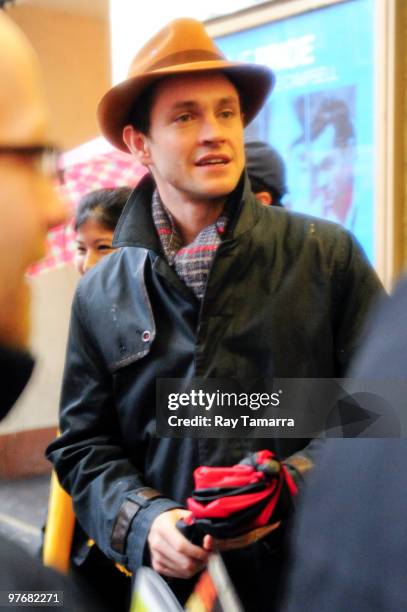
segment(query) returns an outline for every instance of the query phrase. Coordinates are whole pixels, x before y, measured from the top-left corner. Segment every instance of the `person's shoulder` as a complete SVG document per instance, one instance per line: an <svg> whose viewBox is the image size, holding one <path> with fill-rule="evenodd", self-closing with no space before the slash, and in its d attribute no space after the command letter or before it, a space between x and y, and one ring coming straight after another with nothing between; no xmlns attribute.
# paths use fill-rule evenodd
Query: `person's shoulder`
<svg viewBox="0 0 407 612"><path fill-rule="evenodd" d="M108 363L117 362L118 358L112 351L111 334L127 329L134 325L136 329L146 329L151 322L150 317L151 308L145 284L145 263L150 251L137 247L123 247L107 256L84 275L76 290L72 306L71 325L78 325L87 330L87 334L103 348ZM138 334L135 332L132 342L132 346L138 345ZM106 329L110 329L111 335L106 339ZM121 315L119 323L117 315L119 311ZM119 340L114 346L120 346Z"/></svg>
<svg viewBox="0 0 407 612"><path fill-rule="evenodd" d="M77 292L83 299L87 295L94 295L97 291L107 292L111 291L117 284L119 278L121 284L125 283L131 271L136 269L138 265L144 261L146 257L146 250L138 247L122 247L115 250L100 261L81 278L78 284Z"/></svg>
<svg viewBox="0 0 407 612"><path fill-rule="evenodd" d="M337 249L343 252L353 248L361 248L354 235L348 230L336 222L324 219L304 213L271 206L267 207L262 206L262 210L260 213L260 225L266 229L268 228L273 229L275 234L282 240L287 241L291 241L311 244L317 242L326 249L333 250Z"/></svg>
<svg viewBox="0 0 407 612"><path fill-rule="evenodd" d="M297 227L309 228L311 226L324 233L351 233L341 225L336 222L302 212L295 211L287 208L270 205L271 206L266 206L259 204L260 215L274 221L278 220L279 222L288 226L293 225Z"/></svg>
<svg viewBox="0 0 407 612"><path fill-rule="evenodd" d="M292 211L287 211L290 221L295 225L304 227L313 234L328 238L335 237L333 238L344 237L354 238L351 232L338 223L334 221L323 219L323 218L300 212Z"/></svg>

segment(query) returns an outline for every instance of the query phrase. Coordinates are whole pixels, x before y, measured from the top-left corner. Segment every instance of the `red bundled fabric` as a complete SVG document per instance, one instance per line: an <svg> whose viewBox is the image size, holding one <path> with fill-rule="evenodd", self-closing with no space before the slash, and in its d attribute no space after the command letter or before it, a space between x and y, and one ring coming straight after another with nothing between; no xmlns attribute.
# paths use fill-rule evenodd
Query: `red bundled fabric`
<svg viewBox="0 0 407 612"><path fill-rule="evenodd" d="M187 506L192 514L187 523L190 527L188 537L196 541L200 539L207 533L217 538L232 538L257 528L283 520L291 513L293 505L292 497L297 494L297 487L285 466L277 460L270 450L255 452L239 464L229 467L199 467L194 471L195 488L191 496L187 501Z"/></svg>

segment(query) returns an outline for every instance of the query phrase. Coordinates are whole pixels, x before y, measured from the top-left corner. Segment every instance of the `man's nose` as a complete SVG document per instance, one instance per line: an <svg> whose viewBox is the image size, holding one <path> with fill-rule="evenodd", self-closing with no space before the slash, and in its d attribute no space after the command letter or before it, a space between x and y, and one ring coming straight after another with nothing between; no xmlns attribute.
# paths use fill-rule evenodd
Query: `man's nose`
<svg viewBox="0 0 407 612"><path fill-rule="evenodd" d="M201 142L221 142L225 139L222 126L219 120L215 114L209 113L204 117L202 122L200 134L200 138Z"/></svg>

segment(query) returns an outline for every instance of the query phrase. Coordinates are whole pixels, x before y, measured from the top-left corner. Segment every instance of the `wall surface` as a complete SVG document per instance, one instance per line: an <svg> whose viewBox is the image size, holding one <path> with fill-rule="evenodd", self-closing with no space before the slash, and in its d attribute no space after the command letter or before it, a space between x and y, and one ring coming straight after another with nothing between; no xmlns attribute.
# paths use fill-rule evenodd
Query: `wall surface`
<svg viewBox="0 0 407 612"><path fill-rule="evenodd" d="M400 206L402 213L401 217L403 225L402 238L403 268L407 270L407 97L406 93L407 87L407 3L403 0L399 0L400 14L398 21L401 30L398 35L399 44L397 50L397 54L399 58L399 65L398 80L400 89L399 93L401 113L400 114L400 122L402 126L403 141L402 146L401 173L400 180L402 184Z"/></svg>
<svg viewBox="0 0 407 612"><path fill-rule="evenodd" d="M72 265L32 278L32 351L36 360L36 366L31 380L11 413L0 425L0 477L17 477L49 471L50 467L44 458L44 451L48 443L54 438L57 425L59 398L72 298L78 279L77 274Z"/></svg>
<svg viewBox="0 0 407 612"><path fill-rule="evenodd" d="M407 31L407 3L403 0L394 0L395 35L390 42L394 47L394 62L390 62L390 68L394 82L393 133L394 151L387 151L393 162L392 167L394 190L394 196L391 203L394 230L392 246L394 269L394 285L400 276L406 272L407 266L407 98L406 94L407 82L407 47L406 43Z"/></svg>
<svg viewBox="0 0 407 612"><path fill-rule="evenodd" d="M44 8L33 7L28 5L13 6L8 9L8 13L27 35L39 55L45 78L45 88L51 111L51 123L53 139L64 149L70 149L98 135L95 113L98 101L111 85L109 22L101 19L65 13Z"/></svg>
<svg viewBox="0 0 407 612"><path fill-rule="evenodd" d="M36 366L29 384L7 419L0 424L0 433L7 433L24 429L31 429L56 425L61 378L65 355L65 348L69 322L71 304L74 291L78 280L78 276L73 266L67 266L35 277L31 280L32 292L32 351L36 361Z"/></svg>

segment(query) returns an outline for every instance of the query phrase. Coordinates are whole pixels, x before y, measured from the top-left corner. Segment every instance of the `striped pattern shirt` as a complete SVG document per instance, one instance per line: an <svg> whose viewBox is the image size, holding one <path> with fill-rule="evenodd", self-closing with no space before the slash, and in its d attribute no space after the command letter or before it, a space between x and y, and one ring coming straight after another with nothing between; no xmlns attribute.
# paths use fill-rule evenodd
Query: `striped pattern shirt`
<svg viewBox="0 0 407 612"><path fill-rule="evenodd" d="M159 236L166 260L173 267L180 278L193 292L200 301L204 294L208 275L215 254L226 228L228 219L225 213L221 214L216 222L204 228L189 245L185 245L178 229L170 213L163 204L157 190L155 189L152 200L152 214L155 226Z"/></svg>

